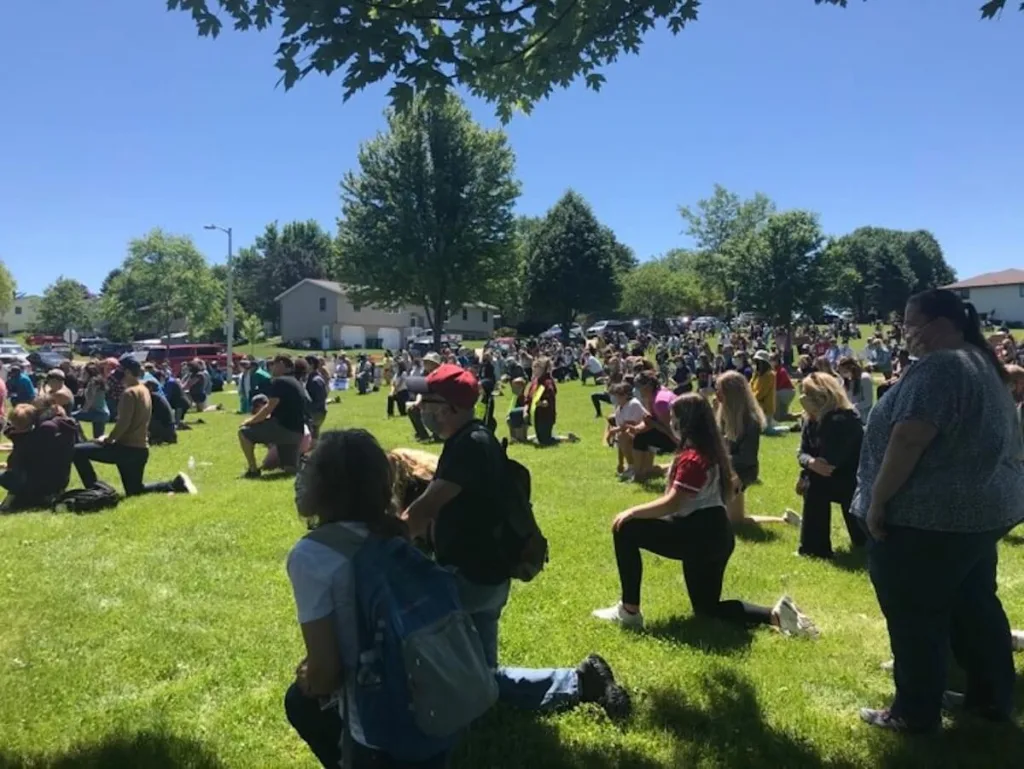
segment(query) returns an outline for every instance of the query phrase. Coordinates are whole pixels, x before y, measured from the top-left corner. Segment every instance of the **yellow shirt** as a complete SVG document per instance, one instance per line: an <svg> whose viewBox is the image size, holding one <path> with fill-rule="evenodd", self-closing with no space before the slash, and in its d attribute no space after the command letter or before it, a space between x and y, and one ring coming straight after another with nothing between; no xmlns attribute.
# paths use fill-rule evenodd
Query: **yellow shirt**
<svg viewBox="0 0 1024 769"><path fill-rule="evenodd" d="M771 418L775 411L775 373L771 369L762 374L754 374L751 380L751 385L755 399L761 407L767 418Z"/></svg>
<svg viewBox="0 0 1024 769"><path fill-rule="evenodd" d="M117 419L115 426L107 441L132 448L148 448L148 430L152 409L151 397L148 388L140 383L125 389L119 400Z"/></svg>

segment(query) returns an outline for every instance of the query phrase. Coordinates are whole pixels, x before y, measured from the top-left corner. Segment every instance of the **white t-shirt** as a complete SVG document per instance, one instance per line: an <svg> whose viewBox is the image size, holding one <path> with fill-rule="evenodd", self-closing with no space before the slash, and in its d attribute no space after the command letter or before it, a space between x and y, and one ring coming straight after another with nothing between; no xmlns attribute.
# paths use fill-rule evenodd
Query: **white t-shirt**
<svg viewBox="0 0 1024 769"><path fill-rule="evenodd" d="M603 372L603 366L600 360L596 357L591 355L586 359L585 366L588 371L593 374L599 374Z"/></svg>
<svg viewBox="0 0 1024 769"><path fill-rule="evenodd" d="M321 543L303 538L294 545L287 558L287 570L293 589L299 623L304 624L333 614L335 631L339 642L344 677L354 676L358 655L357 621L353 572L350 560L335 550ZM350 695L348 706L353 738L362 745L367 745L353 699ZM339 525L365 537L368 533L365 525L345 522L330 525ZM339 715L344 712L339 700Z"/></svg>
<svg viewBox="0 0 1024 769"><path fill-rule="evenodd" d="M624 406L617 406L614 415L616 427L622 427L627 424L632 424L637 423L643 420L647 413L639 398L633 397Z"/></svg>

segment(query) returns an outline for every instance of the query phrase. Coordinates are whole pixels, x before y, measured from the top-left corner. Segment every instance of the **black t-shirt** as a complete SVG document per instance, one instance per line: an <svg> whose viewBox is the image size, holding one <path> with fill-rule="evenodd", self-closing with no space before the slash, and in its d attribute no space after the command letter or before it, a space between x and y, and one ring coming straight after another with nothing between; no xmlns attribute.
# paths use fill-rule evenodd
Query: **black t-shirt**
<svg viewBox="0 0 1024 769"><path fill-rule="evenodd" d="M151 402L152 406L151 421L169 427L173 426L174 422L174 417L172 409L166 397L160 393L151 391Z"/></svg>
<svg viewBox="0 0 1024 769"><path fill-rule="evenodd" d="M685 363L679 362L676 366L673 375L673 379L678 385L687 384L690 380L690 373L688 368Z"/></svg>
<svg viewBox="0 0 1024 769"><path fill-rule="evenodd" d="M492 432L477 420L473 420L446 440L437 467L435 478L459 485L461 492L440 510L434 529L434 542L438 564L457 567L468 580L482 584L499 584L508 578L507 567L497 555L497 533L506 510L501 492L505 485L505 459L500 445Z"/></svg>
<svg viewBox="0 0 1024 769"><path fill-rule="evenodd" d="M282 376L272 380L268 392L268 397L279 401L271 415L283 427L293 432L302 433L306 422L306 414L309 398L305 389L299 381L292 376Z"/></svg>
<svg viewBox="0 0 1024 769"><path fill-rule="evenodd" d="M318 374L313 374L306 380L306 390L310 399L310 411L314 414L326 413L327 388L323 378Z"/></svg>

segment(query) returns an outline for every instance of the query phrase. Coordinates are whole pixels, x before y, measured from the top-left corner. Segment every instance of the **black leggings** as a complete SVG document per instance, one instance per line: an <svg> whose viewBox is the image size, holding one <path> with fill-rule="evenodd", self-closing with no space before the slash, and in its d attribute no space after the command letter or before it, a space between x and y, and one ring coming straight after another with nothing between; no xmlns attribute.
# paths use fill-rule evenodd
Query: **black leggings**
<svg viewBox="0 0 1024 769"><path fill-rule="evenodd" d="M596 392L591 394L591 399L597 417L601 416L601 402L612 404L612 399L610 393L606 392Z"/></svg>
<svg viewBox="0 0 1024 769"><path fill-rule="evenodd" d="M723 506L700 509L687 516L664 519L630 519L613 535L616 557L622 589L621 599L624 604L640 605L642 570L641 549L682 562L684 579L694 613L699 616L712 617L735 624L756 625L772 623L772 609L735 600L721 600L724 573L735 544L733 531Z"/></svg>
<svg viewBox="0 0 1024 769"><path fill-rule="evenodd" d="M397 406L399 414L406 417L406 405L411 394L406 390L397 392L393 395L388 395L387 402L387 417L393 417L395 406Z"/></svg>
<svg viewBox="0 0 1024 769"><path fill-rule="evenodd" d="M809 472L809 482L803 496L803 521L801 526L799 551L801 555L828 559L833 557L831 537L831 508L833 501L840 505L852 546L856 548L865 545L866 537L857 518L850 513L853 492L852 488L841 489L832 484L826 479Z"/></svg>

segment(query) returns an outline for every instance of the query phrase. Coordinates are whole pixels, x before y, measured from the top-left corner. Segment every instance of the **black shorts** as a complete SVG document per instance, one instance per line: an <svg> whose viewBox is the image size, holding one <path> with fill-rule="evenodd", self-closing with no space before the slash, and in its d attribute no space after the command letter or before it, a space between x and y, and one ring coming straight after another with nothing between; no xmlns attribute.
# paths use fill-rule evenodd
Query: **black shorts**
<svg viewBox="0 0 1024 769"><path fill-rule="evenodd" d="M647 451L657 453L674 453L677 449L677 445L674 439L657 429L651 429L636 435L633 441L633 449L637 451Z"/></svg>
<svg viewBox="0 0 1024 769"><path fill-rule="evenodd" d="M297 446L302 442L303 432L295 432L287 429L274 419L270 418L261 422L240 428L240 434L250 442L256 444L286 446L292 445Z"/></svg>

